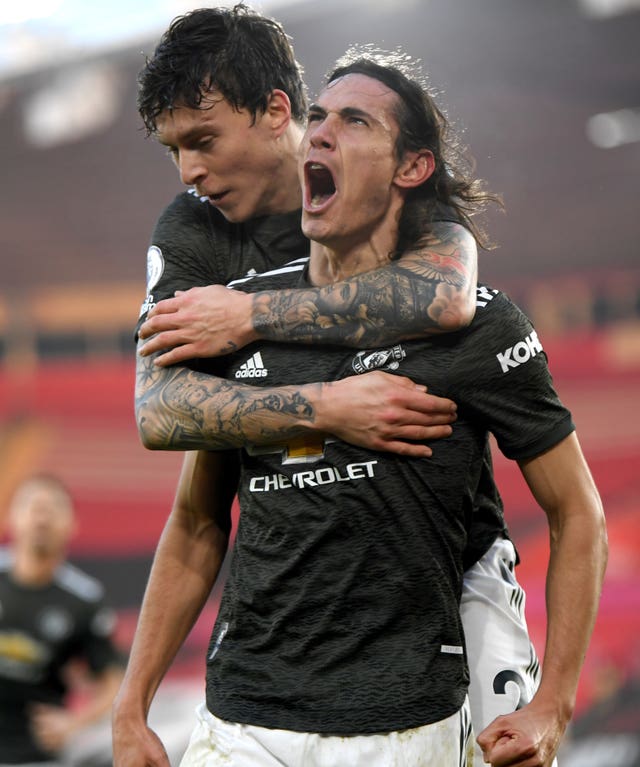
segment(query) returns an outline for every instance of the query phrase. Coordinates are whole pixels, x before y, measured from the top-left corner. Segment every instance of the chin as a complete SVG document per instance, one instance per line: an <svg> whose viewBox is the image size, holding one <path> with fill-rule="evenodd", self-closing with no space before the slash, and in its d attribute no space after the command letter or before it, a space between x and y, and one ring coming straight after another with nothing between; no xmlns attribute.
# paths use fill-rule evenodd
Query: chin
<svg viewBox="0 0 640 767"><path fill-rule="evenodd" d="M302 223L302 231L307 238L323 244L327 242L330 238L330 228L326 223L316 219L310 219L303 216Z"/></svg>
<svg viewBox="0 0 640 767"><path fill-rule="evenodd" d="M244 207L227 203L223 200L219 206L210 200L209 199L209 204L213 207L230 223L239 224L256 217L260 214L254 210L248 209Z"/></svg>

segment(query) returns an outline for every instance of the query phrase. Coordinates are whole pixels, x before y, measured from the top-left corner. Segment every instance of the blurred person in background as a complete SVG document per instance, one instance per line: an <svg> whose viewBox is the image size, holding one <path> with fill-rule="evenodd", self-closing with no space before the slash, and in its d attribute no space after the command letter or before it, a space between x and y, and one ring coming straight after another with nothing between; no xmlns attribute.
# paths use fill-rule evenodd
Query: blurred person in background
<svg viewBox="0 0 640 767"><path fill-rule="evenodd" d="M36 474L20 483L11 500L7 518L9 545L0 549L0 765L32 765L40 767L66 764L66 753L76 736L89 726L105 718L122 679L124 662L112 639L115 622L115 613L105 605L103 585L66 561L68 546L76 528L76 516L72 497L63 482L54 475ZM69 696L76 690L75 685L82 686L82 693L71 706Z"/></svg>

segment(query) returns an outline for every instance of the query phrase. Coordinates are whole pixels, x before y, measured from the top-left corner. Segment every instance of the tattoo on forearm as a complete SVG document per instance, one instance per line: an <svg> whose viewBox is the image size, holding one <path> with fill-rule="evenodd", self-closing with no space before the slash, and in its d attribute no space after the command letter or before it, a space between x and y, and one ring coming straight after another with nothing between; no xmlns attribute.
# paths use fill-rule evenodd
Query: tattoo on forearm
<svg viewBox="0 0 640 767"><path fill-rule="evenodd" d="M315 415L314 409L301 387L288 387L264 389L228 381L182 367L160 368L154 365L152 357L145 358L138 356L135 404L139 432L144 443L157 449L174 450L206 449L211 450L239 447L250 443L265 444L300 435L305 430L301 423L313 423Z"/></svg>
<svg viewBox="0 0 640 767"><path fill-rule="evenodd" d="M471 235L459 225L440 223L435 226L434 236L420 252L409 253L386 267L367 272L330 286L299 290L265 291L253 296L253 323L260 336L269 340L308 343L331 343L362 348L440 332L454 319L463 315L463 309L469 306L476 283L476 247Z"/></svg>

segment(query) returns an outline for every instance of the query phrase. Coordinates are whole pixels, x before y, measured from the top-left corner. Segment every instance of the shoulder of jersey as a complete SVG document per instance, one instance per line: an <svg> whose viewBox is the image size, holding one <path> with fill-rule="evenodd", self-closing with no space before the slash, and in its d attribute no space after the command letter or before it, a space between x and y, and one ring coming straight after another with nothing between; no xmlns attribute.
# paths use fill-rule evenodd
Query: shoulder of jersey
<svg viewBox="0 0 640 767"><path fill-rule="evenodd" d="M495 299L501 298L504 299L504 294L500 291L491 287L491 286L483 284L479 284L476 289L476 309L485 309L490 306L491 306Z"/></svg>
<svg viewBox="0 0 640 767"><path fill-rule="evenodd" d="M104 595L104 588L98 580L77 568L69 563L63 563L58 569L55 576L55 582L57 586L79 598L85 601L92 602L98 602Z"/></svg>
<svg viewBox="0 0 640 767"><path fill-rule="evenodd" d="M214 212L218 213L217 209L210 205L207 197L198 195L195 189L191 188L184 191L177 195L176 200L180 200L193 209L197 209L205 211L211 210Z"/></svg>
<svg viewBox="0 0 640 767"><path fill-rule="evenodd" d="M216 229L228 229L231 225L218 210L210 204L207 197L202 197L197 194L194 189L179 192L164 210L163 217L169 217L172 219L183 219L187 216L187 223L193 225L194 219Z"/></svg>
<svg viewBox="0 0 640 767"><path fill-rule="evenodd" d="M290 261L279 267L263 272L257 272L251 269L244 277L233 280L227 283L227 287L232 288L239 287L244 284L258 282L262 280L276 279L281 276L294 273L302 273L309 260L309 256L304 256Z"/></svg>
<svg viewBox="0 0 640 767"><path fill-rule="evenodd" d="M485 317L491 317L495 320L495 313L523 316L522 310L515 304L507 294L488 285L480 284L476 290L476 311L475 318L479 320Z"/></svg>

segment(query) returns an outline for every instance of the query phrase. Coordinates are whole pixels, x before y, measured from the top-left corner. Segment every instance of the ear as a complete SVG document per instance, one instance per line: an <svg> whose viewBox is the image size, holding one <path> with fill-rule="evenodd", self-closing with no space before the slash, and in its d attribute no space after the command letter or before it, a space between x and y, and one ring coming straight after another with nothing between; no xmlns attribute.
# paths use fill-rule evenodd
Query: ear
<svg viewBox="0 0 640 767"><path fill-rule="evenodd" d="M398 186L405 189L414 188L424 183L433 173L435 169L435 160L433 154L430 150L424 149L413 152L406 152L402 160L399 165L394 178L394 183Z"/></svg>
<svg viewBox="0 0 640 767"><path fill-rule="evenodd" d="M279 89L274 89L269 96L265 116L268 119L271 129L275 131L277 138L285 132L291 121L291 105L288 95L283 91Z"/></svg>

